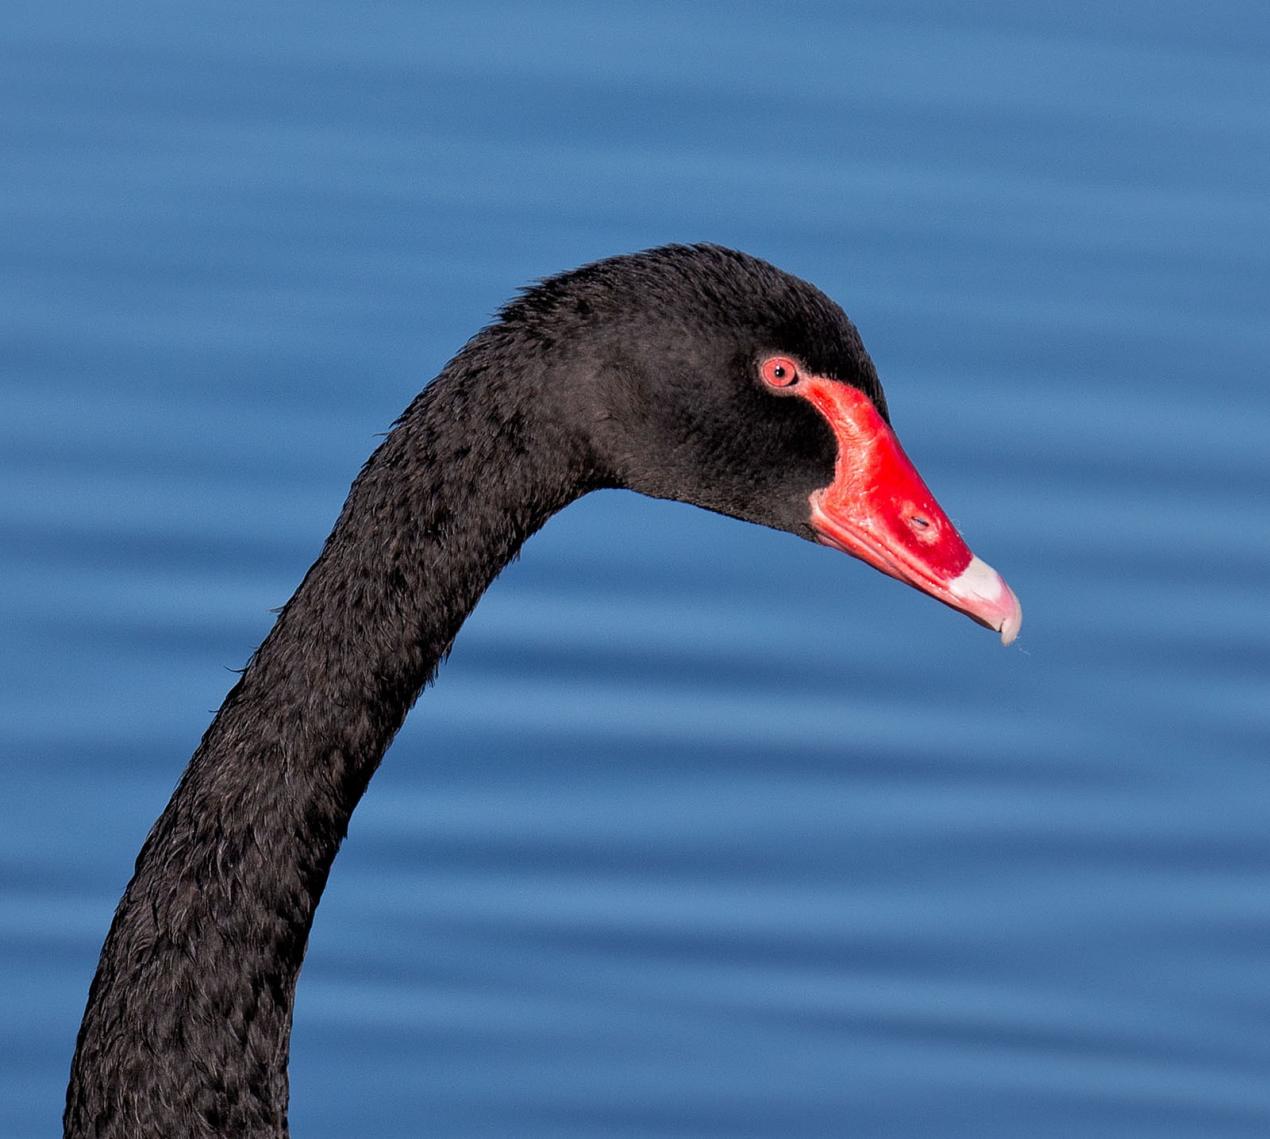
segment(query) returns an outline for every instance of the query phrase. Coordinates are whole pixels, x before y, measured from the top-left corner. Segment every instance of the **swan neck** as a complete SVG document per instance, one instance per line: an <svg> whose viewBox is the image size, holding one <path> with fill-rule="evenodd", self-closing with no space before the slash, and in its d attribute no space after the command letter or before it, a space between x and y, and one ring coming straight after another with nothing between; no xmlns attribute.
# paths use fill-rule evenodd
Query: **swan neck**
<svg viewBox="0 0 1270 1139"><path fill-rule="evenodd" d="M451 645L459 626L497 573L547 517L591 487L587 457L543 402L541 386L508 347L479 337L416 399L360 473L326 545L209 727L168 806L150 832L108 935L90 994L73 1064L65 1121L67 1136L214 1134L279 1137L287 1133L287 1066L294 988L317 904L353 810L410 706Z"/></svg>

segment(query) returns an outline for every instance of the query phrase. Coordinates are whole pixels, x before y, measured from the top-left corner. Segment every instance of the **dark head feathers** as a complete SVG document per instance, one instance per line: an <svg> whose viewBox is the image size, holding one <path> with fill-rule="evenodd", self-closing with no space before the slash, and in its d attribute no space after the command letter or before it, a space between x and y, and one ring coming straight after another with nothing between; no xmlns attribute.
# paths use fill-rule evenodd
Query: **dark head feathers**
<svg viewBox="0 0 1270 1139"><path fill-rule="evenodd" d="M638 337L641 330L630 326L643 322L651 329L663 323L685 326L698 336L730 337L746 350L786 352L799 358L810 371L856 385L869 395L885 416L886 406L876 371L857 330L840 306L815 286L758 258L715 244L673 244L598 261L544 279L524 289L497 313L501 326L549 346L584 325L618 322Z"/></svg>

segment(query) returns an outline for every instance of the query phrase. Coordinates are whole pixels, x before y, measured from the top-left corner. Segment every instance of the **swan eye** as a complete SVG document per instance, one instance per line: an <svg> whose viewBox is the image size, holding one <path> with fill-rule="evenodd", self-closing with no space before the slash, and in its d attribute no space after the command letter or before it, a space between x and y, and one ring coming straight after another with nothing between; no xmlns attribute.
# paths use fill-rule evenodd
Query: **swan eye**
<svg viewBox="0 0 1270 1139"><path fill-rule="evenodd" d="M760 370L763 381L771 387L783 388L793 385L799 378L797 367L793 361L784 357L772 357L763 361Z"/></svg>

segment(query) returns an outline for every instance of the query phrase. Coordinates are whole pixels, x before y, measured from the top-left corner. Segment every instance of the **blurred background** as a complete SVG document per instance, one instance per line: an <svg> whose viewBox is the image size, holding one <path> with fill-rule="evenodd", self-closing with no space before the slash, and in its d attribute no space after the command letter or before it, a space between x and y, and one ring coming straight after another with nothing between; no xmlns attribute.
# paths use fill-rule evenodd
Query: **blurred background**
<svg viewBox="0 0 1270 1139"><path fill-rule="evenodd" d="M1270 491L1266 456L1270 409L1270 14L1263 3L673 3L229 3L7 4L0 73L0 1135L54 1134L77 1026L101 941L142 839L232 680L316 554L359 465L410 398L518 285L582 261L669 241L712 240L749 250L817 283L850 311L878 363L902 440L974 549L1006 574L1028 615L1015 647L851 559L698 511L606 491L555 518L484 599L371 784L319 911L298 992L292 1067L292 1128L302 1136L1262 1136L1270 1132Z"/></svg>

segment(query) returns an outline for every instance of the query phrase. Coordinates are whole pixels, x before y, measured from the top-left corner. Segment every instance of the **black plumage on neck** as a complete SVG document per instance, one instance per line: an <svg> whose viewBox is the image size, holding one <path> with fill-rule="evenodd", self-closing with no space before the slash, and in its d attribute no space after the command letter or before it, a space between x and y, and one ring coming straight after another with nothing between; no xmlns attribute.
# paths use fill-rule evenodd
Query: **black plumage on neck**
<svg viewBox="0 0 1270 1139"><path fill-rule="evenodd" d="M68 1136L211 1134L282 1137L287 1131L287 1063L294 989L316 907L351 815L396 731L487 585L547 517L599 482L585 447L563 427L516 331L501 324L479 335L411 405L360 473L325 547L210 725L167 808L151 830L108 934L79 1037L65 1115Z"/></svg>

